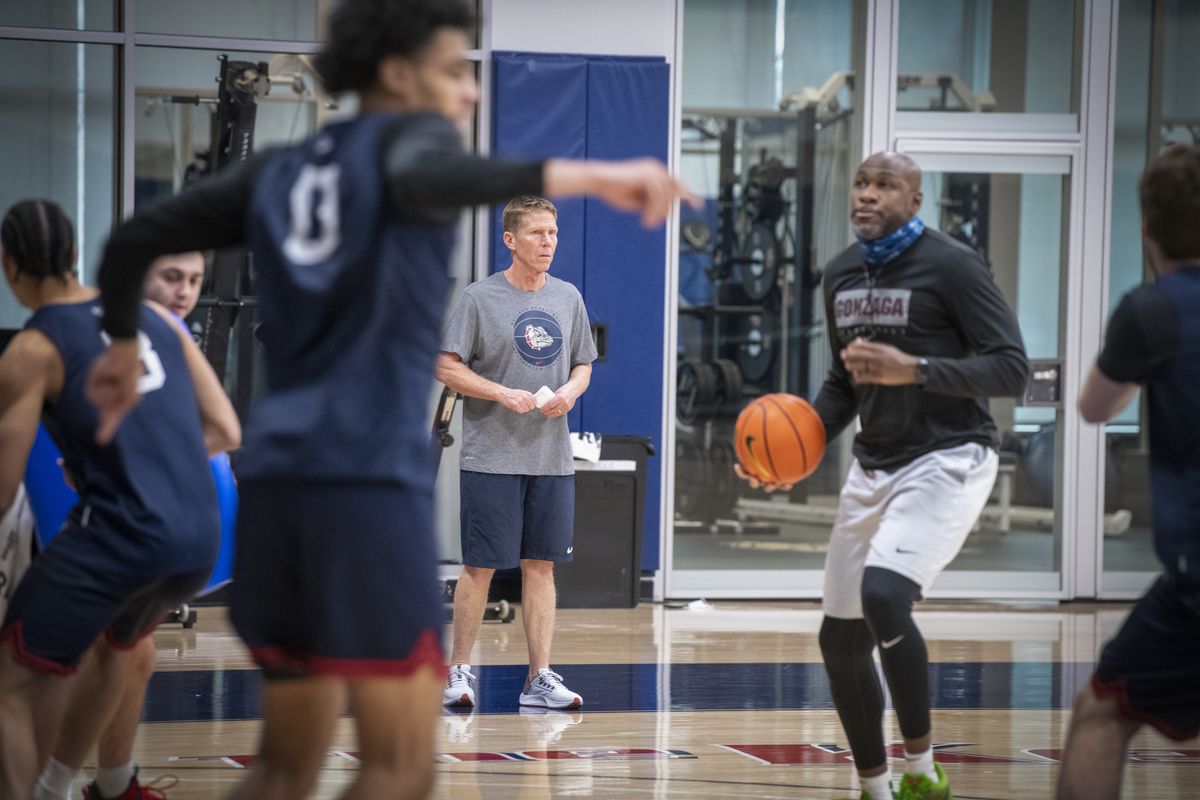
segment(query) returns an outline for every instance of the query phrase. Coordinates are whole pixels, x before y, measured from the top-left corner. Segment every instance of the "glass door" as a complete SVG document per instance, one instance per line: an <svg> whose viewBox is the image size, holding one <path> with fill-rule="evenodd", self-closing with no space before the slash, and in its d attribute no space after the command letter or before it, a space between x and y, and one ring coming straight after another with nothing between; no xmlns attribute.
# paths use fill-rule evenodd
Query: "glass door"
<svg viewBox="0 0 1200 800"><path fill-rule="evenodd" d="M898 149L907 151L924 169L922 217L926 224L980 252L1018 317L1037 378L1026 398L993 400L990 408L1001 432L1001 468L993 494L959 556L935 584L933 597L1058 597L1061 593L1064 532L1070 530L1074 488L1063 481L1078 423L1074 414L1064 414L1066 337L1071 266L1075 149L1068 145L991 145L1002 149L981 155L988 146L972 142L957 153L953 144L898 141ZM729 475L733 453L716 460L710 453L724 446L736 407L727 409L727 379L720 363L706 375L706 357L719 362L726 351L742 369L762 363L769 381L765 389L814 397L828 369L832 353L824 329L818 269L804 310L795 308L798 290L784 297L793 299L765 312L745 301L709 304L728 316L712 355L699 348L700 320L712 312L706 305L680 310L674 565L668 592L676 596L737 597L817 597L840 485L851 462L852 429L828 445L821 469L788 495L753 492ZM750 230L730 261L740 292L754 289L762 265ZM828 198L829 214L847 212L844 202ZM803 272L781 272L793 279L779 284L787 290ZM834 255L841 246L821 254L817 268Z"/></svg>
<svg viewBox="0 0 1200 800"><path fill-rule="evenodd" d="M1200 31L1200 8L1183 0L1146 0L1118 4L1112 172L1112 213L1109 229L1110 263L1106 316L1120 301L1124 294L1154 276L1143 258L1137 185L1148 160L1172 144L1200 144L1200 92L1180 70L1190 59L1195 34ZM1130 405L1105 426L1104 511L1122 513L1128 523L1114 530L1107 525L1099 547L1101 555L1100 596L1127 599L1141 594L1162 568L1153 550L1145 406L1140 393Z"/></svg>
<svg viewBox="0 0 1200 800"><path fill-rule="evenodd" d="M1064 483L1067 443L1079 424L1072 409L1064 409L1067 301L1072 217L1072 150L1064 150L960 154L949 152L909 152L923 168L924 203L920 214L926 223L977 251L989 265L997 284L1016 313L1032 368L1031 385L1022 399L992 399L989 406L1000 432L1000 468L991 498L957 558L933 586L932 596L1054 596L1060 592L1064 533L1069 528L1074 488Z"/></svg>

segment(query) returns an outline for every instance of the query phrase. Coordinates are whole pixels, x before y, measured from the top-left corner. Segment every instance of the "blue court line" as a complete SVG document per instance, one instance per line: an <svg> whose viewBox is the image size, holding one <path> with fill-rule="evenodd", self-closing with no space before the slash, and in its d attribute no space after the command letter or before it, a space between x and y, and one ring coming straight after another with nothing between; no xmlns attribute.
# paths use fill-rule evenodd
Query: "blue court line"
<svg viewBox="0 0 1200 800"><path fill-rule="evenodd" d="M577 664L558 667L568 686L582 694L588 711L688 711L786 709L833 709L827 677L822 664L737 663L681 664ZM1069 708L1094 667L1090 662L971 662L930 664L932 708L948 710L1002 709L1017 710L1048 710ZM260 674L255 670L156 672L149 686L142 721L160 722L261 719ZM477 713L516 713L526 671L524 665L475 666L480 679Z"/></svg>

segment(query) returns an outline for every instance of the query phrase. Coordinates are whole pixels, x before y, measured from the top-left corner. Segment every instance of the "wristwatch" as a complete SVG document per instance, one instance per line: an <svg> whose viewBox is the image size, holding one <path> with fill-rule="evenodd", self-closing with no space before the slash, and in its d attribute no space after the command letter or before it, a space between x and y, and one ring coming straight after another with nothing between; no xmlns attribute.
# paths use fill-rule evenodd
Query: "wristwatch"
<svg viewBox="0 0 1200 800"><path fill-rule="evenodd" d="M925 385L929 376L929 362L927 358L918 356L915 367L916 383L919 385Z"/></svg>

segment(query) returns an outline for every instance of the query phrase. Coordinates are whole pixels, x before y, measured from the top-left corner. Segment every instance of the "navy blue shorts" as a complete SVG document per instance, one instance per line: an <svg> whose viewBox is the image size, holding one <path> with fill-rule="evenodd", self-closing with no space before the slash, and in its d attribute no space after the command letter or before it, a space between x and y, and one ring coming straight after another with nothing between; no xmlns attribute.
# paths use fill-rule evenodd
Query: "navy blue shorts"
<svg viewBox="0 0 1200 800"><path fill-rule="evenodd" d="M267 678L303 677L324 674L346 677L405 677L424 665L444 669L440 638L443 609L437 583L437 548L434 530L432 493L384 483L325 483L279 480L248 480L240 483L238 538L231 591L231 620Z"/></svg>
<svg viewBox="0 0 1200 800"><path fill-rule="evenodd" d="M36 557L12 596L0 638L11 642L16 660L35 670L66 675L74 671L86 650L104 633L111 647L128 648L154 629L167 613L193 597L205 585L217 556L220 536L215 524L209 534L174 536L124 530L91 514L83 526L77 508L43 553Z"/></svg>
<svg viewBox="0 0 1200 800"><path fill-rule="evenodd" d="M534 476L461 471L461 538L463 564L475 567L505 569L518 566L521 558L566 563L572 560L575 493L575 476Z"/></svg>
<svg viewBox="0 0 1200 800"><path fill-rule="evenodd" d="M1096 696L1116 698L1125 716L1151 725L1164 735L1180 741L1200 735L1200 584L1185 589L1177 578L1162 576L1135 606L1114 638L1104 646L1092 683Z"/></svg>

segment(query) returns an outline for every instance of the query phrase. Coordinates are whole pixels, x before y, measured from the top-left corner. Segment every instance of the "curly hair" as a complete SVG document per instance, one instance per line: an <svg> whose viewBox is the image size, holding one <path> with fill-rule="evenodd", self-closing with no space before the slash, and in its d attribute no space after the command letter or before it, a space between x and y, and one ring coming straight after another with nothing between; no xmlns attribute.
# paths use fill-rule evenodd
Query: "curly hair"
<svg viewBox="0 0 1200 800"><path fill-rule="evenodd" d="M1200 257L1200 185L1200 146L1178 144L1164 151L1149 164L1139 183L1139 198L1147 233L1160 247L1167 258L1179 261Z"/></svg>
<svg viewBox="0 0 1200 800"><path fill-rule="evenodd" d="M326 45L315 59L315 67L326 89L332 94L369 89L376 81L378 65L383 58L395 55L406 57L415 56L430 40L439 28L446 27L469 31L474 28L476 20L473 4L465 0L341 0L330 14Z"/></svg>
<svg viewBox="0 0 1200 800"><path fill-rule="evenodd" d="M30 199L18 202L9 209L0 224L0 244L6 256L15 263L17 274L25 273L38 281L52 276L62 280L73 273L75 257L75 237L72 222L55 202L42 199Z"/></svg>

